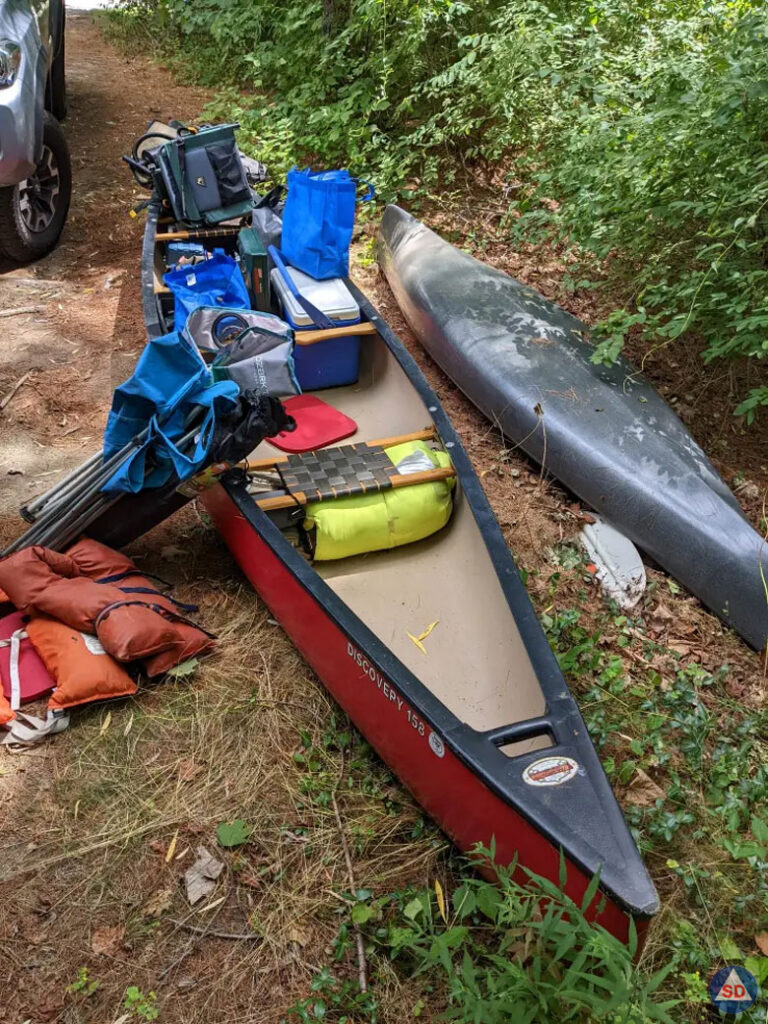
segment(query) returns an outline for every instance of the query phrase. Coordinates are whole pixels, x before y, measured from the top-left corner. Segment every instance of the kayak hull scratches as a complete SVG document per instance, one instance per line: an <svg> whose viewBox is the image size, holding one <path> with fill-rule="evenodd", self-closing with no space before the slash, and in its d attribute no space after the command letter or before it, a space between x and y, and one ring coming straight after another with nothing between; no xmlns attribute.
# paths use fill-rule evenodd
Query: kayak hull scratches
<svg viewBox="0 0 768 1024"><path fill-rule="evenodd" d="M389 206L380 229L379 260L404 315L428 353L465 394L512 441L640 547L756 649L764 648L768 634L768 602L763 574L768 575L768 551L762 537L750 526L734 496L677 416L656 391L624 359L609 368L592 364L587 326L522 283L456 249L397 206Z"/></svg>

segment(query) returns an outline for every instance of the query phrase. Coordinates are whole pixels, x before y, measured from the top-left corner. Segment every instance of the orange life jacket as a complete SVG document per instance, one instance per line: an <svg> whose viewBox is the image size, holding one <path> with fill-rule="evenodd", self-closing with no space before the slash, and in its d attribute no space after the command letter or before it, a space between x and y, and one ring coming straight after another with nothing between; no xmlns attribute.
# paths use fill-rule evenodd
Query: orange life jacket
<svg viewBox="0 0 768 1024"><path fill-rule="evenodd" d="M131 560L99 543L86 539L73 546L65 555L39 546L23 549L0 561L0 585L14 605L26 615L43 614L62 622L77 632L97 635L108 653L119 661L143 660L145 670L150 677L162 674L183 660L210 651L215 640L189 620L184 613L192 607L179 604L142 575Z"/></svg>
<svg viewBox="0 0 768 1024"><path fill-rule="evenodd" d="M78 705L111 698L132 695L137 691L137 684L126 671L105 650L98 637L80 632L47 616L33 616L27 626L29 638L57 684L48 703L49 710L64 710Z"/></svg>
<svg viewBox="0 0 768 1024"><path fill-rule="evenodd" d="M61 554L39 546L24 549L0 561L0 586L6 597L27 616L26 635L55 683L44 721L17 710L18 701L8 701L0 688L0 726L8 730L0 742L33 743L68 726L68 709L84 703L135 694L138 685L118 662L141 662L148 677L161 675L184 660L210 650L215 640L183 615L191 606L181 605L143 575L129 558L87 538ZM18 676L18 642L15 663Z"/></svg>

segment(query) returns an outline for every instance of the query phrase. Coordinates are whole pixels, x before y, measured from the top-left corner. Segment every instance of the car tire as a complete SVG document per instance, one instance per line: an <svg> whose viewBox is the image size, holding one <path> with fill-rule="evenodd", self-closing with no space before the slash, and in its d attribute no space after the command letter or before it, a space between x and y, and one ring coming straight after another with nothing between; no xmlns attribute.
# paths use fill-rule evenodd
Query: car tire
<svg viewBox="0 0 768 1024"><path fill-rule="evenodd" d="M50 7L53 27L52 34L52 41L53 55L46 88L46 107L58 121L62 121L66 116L67 111L65 65L65 4L60 0L52 0Z"/></svg>
<svg viewBox="0 0 768 1024"><path fill-rule="evenodd" d="M28 263L44 256L56 245L65 224L71 196L72 182L71 164L67 143L61 128L51 114L45 111L43 131L43 154L34 175L15 186L0 188L0 254L17 263Z"/></svg>

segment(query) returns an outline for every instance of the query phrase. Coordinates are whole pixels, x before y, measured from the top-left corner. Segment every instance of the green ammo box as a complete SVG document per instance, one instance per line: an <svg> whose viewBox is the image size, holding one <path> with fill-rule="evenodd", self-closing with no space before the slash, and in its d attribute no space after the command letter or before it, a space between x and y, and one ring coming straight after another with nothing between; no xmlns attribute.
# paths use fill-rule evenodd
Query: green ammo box
<svg viewBox="0 0 768 1024"><path fill-rule="evenodd" d="M271 306L269 269L267 252L257 231L251 227L247 227L240 230L237 242L237 249L246 284L251 300L253 308L266 312L270 311Z"/></svg>

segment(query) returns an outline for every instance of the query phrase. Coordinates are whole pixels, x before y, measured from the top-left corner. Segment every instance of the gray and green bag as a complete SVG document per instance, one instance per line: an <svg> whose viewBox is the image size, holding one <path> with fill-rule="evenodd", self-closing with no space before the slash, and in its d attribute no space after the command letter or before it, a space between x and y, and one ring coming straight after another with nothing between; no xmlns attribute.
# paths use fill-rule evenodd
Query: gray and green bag
<svg viewBox="0 0 768 1024"><path fill-rule="evenodd" d="M159 146L153 154L175 218L186 222L216 224L222 221L244 216L251 212L254 204L254 194L250 188L235 139L236 124L202 126L195 132L183 129L177 137Z"/></svg>
<svg viewBox="0 0 768 1024"><path fill-rule="evenodd" d="M243 393L249 392L278 398L299 394L301 390L295 378L293 359L294 334L290 326L275 315L254 310L201 307L189 314L183 333L203 355L216 353L210 368L214 381L226 379L234 381Z"/></svg>

